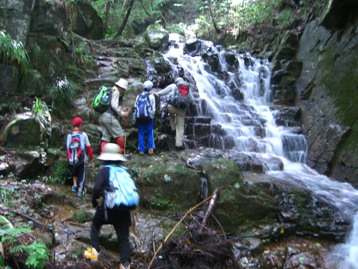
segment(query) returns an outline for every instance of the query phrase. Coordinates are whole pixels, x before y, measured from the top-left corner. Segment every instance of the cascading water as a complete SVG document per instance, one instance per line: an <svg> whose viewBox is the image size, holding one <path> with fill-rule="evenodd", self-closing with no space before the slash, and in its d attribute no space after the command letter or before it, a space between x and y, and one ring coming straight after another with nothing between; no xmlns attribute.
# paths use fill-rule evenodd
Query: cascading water
<svg viewBox="0 0 358 269"><path fill-rule="evenodd" d="M266 161L264 172L283 180L287 180L301 188L314 193L324 201L332 205L343 215L353 216L358 210L358 191L349 184L337 182L317 173L306 165L308 147L304 136L289 126L276 124L278 111L272 107L272 91L270 85L270 64L268 60L256 59L247 53L241 54L234 52L230 52L230 65L227 64L227 51L217 49L208 42L207 46L213 54L217 55L217 70L213 71L201 56L183 55L183 46L174 46L164 55L171 63L175 62L184 69L198 90L199 106L199 115L211 118L211 132L209 142L209 147L224 149L234 155L238 153L253 157L259 157L261 161L277 158L281 160L283 167L274 162ZM334 257L339 257L339 268L346 269L358 269L358 214L354 219L354 227L347 243L334 249ZM337 260L332 259L331 264L338 264ZM214 132L217 128L220 132ZM234 54L235 60L231 59Z"/></svg>
<svg viewBox="0 0 358 269"><path fill-rule="evenodd" d="M211 133L209 146L225 149L230 149L243 152L249 155L278 156L294 162L306 162L307 150L306 140L302 134L291 133L288 128L277 126L275 117L270 107L272 100L272 93L270 85L270 63L266 60L259 60L252 57L248 54L235 54L236 61L233 68L227 64L224 51L216 51L218 56L220 73L226 75L225 82L208 70L208 66L201 57L192 57L188 55L182 55L182 47L170 49L166 57L176 57L180 66L189 73L194 80L199 93L199 98L206 109L203 111L203 105L199 107L199 113L210 116L212 126L221 126L219 134ZM211 49L216 48L210 45Z"/></svg>

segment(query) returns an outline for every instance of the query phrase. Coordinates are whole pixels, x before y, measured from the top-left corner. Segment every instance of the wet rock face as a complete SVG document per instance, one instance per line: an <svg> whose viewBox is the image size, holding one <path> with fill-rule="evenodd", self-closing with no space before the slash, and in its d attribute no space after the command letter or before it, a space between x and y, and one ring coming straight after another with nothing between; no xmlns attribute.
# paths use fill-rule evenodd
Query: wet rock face
<svg viewBox="0 0 358 269"><path fill-rule="evenodd" d="M303 63L302 72L297 83L297 88L299 96L299 101L303 114L303 122L310 152L309 164L318 171L342 181L347 181L357 185L358 171L355 164L358 157L356 120L358 116L355 105L358 101L356 91L358 79L354 74L358 73L357 60L357 50L358 38L351 35L358 24L356 17L351 17L357 9L355 1L333 1L331 6L321 24L317 21L310 22L302 36L297 57ZM343 7L347 12L340 13Z"/></svg>

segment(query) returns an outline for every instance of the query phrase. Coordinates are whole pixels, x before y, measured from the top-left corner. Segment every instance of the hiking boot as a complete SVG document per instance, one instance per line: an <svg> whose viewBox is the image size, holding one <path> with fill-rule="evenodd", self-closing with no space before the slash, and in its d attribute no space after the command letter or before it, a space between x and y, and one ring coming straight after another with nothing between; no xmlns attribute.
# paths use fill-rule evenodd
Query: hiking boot
<svg viewBox="0 0 358 269"><path fill-rule="evenodd" d="M154 149L149 149L148 152L149 155L154 155Z"/></svg>
<svg viewBox="0 0 358 269"><path fill-rule="evenodd" d="M178 151L186 150L185 149L185 147L183 146L177 147L176 145L175 149Z"/></svg>
<svg viewBox="0 0 358 269"><path fill-rule="evenodd" d="M92 247L88 247L86 251L85 250L84 255L87 259L91 259L89 260L96 262L98 261L98 256L99 254L96 249Z"/></svg>
<svg viewBox="0 0 358 269"><path fill-rule="evenodd" d="M72 192L77 192L77 186L72 186L72 190L71 188Z"/></svg>
<svg viewBox="0 0 358 269"><path fill-rule="evenodd" d="M119 267L119 269L130 269L130 264L127 262L123 263L125 264L120 264Z"/></svg>
<svg viewBox="0 0 358 269"><path fill-rule="evenodd" d="M79 190L77 193L77 196L80 197L84 196L85 192L86 194L86 189L81 190L83 191Z"/></svg>

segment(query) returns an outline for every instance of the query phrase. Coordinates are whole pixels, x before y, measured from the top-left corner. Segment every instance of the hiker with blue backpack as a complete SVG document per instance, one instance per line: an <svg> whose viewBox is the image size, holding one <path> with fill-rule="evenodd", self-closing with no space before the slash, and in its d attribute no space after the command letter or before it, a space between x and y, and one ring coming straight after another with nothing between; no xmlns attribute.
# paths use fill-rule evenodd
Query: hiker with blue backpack
<svg viewBox="0 0 358 269"><path fill-rule="evenodd" d="M72 192L76 192L79 197L84 196L85 190L84 182L85 180L85 170L87 157L86 154L87 153L91 161L93 160L93 154L91 145L89 141L88 136L82 129L84 122L80 117L77 116L72 119L72 124L73 128L72 132L67 135L66 144L66 153L68 161L70 165L71 173L72 181L73 179Z"/></svg>
<svg viewBox="0 0 358 269"><path fill-rule="evenodd" d="M184 129L186 110L193 102L193 97L191 92L189 88L189 83L179 76L175 81L176 82L169 85L160 91L156 92L158 96L168 96L168 109L170 121L171 129L172 132L175 132L175 146L176 150L183 150L185 149L183 141L184 137Z"/></svg>
<svg viewBox="0 0 358 269"><path fill-rule="evenodd" d="M85 256L97 262L100 249L100 231L102 225L111 224L115 229L119 246L120 256L120 269L129 269L131 260L130 255L129 229L131 225L131 210L135 209L139 202L139 196L133 180L127 169L123 164L127 159L124 155L119 153L119 145L112 143L107 143L104 147L102 152L98 159L103 162L95 178L95 182L92 192L92 205L96 210L92 223L90 235L91 248ZM102 198L100 203L96 200Z"/></svg>
<svg viewBox="0 0 358 269"><path fill-rule="evenodd" d="M154 118L156 107L156 102L154 94L151 91L153 87L153 82L148 80L142 84L143 92L137 95L133 111L138 130L138 147L139 155L144 155L146 151L147 151L149 155L153 155L155 150L154 133ZM146 146L146 139L147 140L147 148ZM148 146L148 152L147 150Z"/></svg>
<svg viewBox="0 0 358 269"><path fill-rule="evenodd" d="M119 152L124 154L125 150L125 134L119 120L121 118L127 119L130 111L129 108L122 108L122 99L128 87L128 81L122 78L120 78L114 85L111 89L109 98L109 102L108 106L100 115L98 120L102 130L101 145L100 143L101 153L104 146L111 141L112 137L114 139L116 144L120 147Z"/></svg>

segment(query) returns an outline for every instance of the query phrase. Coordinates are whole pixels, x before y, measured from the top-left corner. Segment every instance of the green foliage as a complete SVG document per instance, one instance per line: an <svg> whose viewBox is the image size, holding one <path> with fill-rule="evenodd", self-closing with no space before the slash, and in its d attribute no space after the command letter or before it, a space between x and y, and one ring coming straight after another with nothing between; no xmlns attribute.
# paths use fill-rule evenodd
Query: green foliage
<svg viewBox="0 0 358 269"><path fill-rule="evenodd" d="M277 19L277 24L282 27L280 28L286 29L291 25L293 16L292 11L285 9L287 10L283 10L278 16Z"/></svg>
<svg viewBox="0 0 358 269"><path fill-rule="evenodd" d="M51 254L47 247L44 243L35 241L28 245L16 245L18 237L22 234L31 232L31 229L25 228L21 226L14 228L10 221L5 218L4 216L0 215L0 222L1 226L0 229L0 233L1 243L11 247L10 249L10 253L25 253L27 256L25 263L29 268L40 269L44 269L48 262ZM0 265L5 266L5 261L0 259Z"/></svg>
<svg viewBox="0 0 358 269"><path fill-rule="evenodd" d="M55 182L59 182L64 185L66 181L70 176L70 172L68 163L67 159L61 159L57 161L56 162L54 165L54 178L53 176Z"/></svg>
<svg viewBox="0 0 358 269"><path fill-rule="evenodd" d="M11 223L8 219L1 215L0 216L0 224L3 229L5 228L6 229L13 229L13 225ZM0 231L1 233L1 229Z"/></svg>
<svg viewBox="0 0 358 269"><path fill-rule="evenodd" d="M84 223L92 220L93 214L91 212L81 209L76 211L75 211L71 219L76 222L80 223Z"/></svg>
<svg viewBox="0 0 358 269"><path fill-rule="evenodd" d="M58 77L55 82L50 88L49 91L52 101L52 112L56 114L57 116L61 117L65 117L72 113L71 108L73 101L76 97L80 90L80 87L75 83L67 79L66 75L64 78Z"/></svg>
<svg viewBox="0 0 358 269"><path fill-rule="evenodd" d="M12 244L16 242L16 237L24 233L26 233L32 231L28 228L25 228L21 226L14 228L10 221L5 218L4 216L0 215L0 222L2 225L2 227L0 229L0 234L1 242L3 243Z"/></svg>
<svg viewBox="0 0 358 269"><path fill-rule="evenodd" d="M313 11L315 12L320 9L323 1L305 0L301 0L297 6L288 7L286 2L282 0L252 0L232 1L226 0L218 1L208 0L197 5L201 13L196 20L195 33L199 36L210 38L213 33L213 20L225 34L234 36L238 35L240 31L244 31L249 30L254 27L259 28L263 28L271 26L275 26L279 29L287 29L291 24L296 16L302 15ZM211 12L210 12L210 4L211 6Z"/></svg>
<svg viewBox="0 0 358 269"><path fill-rule="evenodd" d="M10 65L14 65L18 67L19 67L20 71L26 71L28 67L29 63L29 58L27 52L24 47L22 43L12 39L10 35L6 34L2 31L0 31L0 62L3 64Z"/></svg>
<svg viewBox="0 0 358 269"><path fill-rule="evenodd" d="M75 47L74 52L75 63L79 65L82 65L87 64L93 61L93 59L92 55L87 52L86 48L86 44L85 43L81 43Z"/></svg>
<svg viewBox="0 0 358 269"><path fill-rule="evenodd" d="M32 113L35 115L42 114L47 111L48 111L47 105L43 102L42 101L42 100L36 97L35 96L35 101L32 108Z"/></svg>
<svg viewBox="0 0 358 269"><path fill-rule="evenodd" d="M110 6L109 12L108 21L108 26L106 30L105 37L110 38L114 37L117 32L122 19L123 19L126 11L126 5L128 1L102 0L95 0L92 4L97 11L99 15L105 23L106 17L106 5L108 1ZM147 1L135 1L132 9L130 15L129 20L127 25L131 23L136 23L137 25L144 24L149 20L153 22L162 19L163 17L160 10L163 5L172 4L173 1L165 0L154 0L150 1L146 0ZM124 35L130 30L126 27ZM170 12L170 9L165 11Z"/></svg>
<svg viewBox="0 0 358 269"><path fill-rule="evenodd" d="M8 190L1 187L0 190L0 203L5 204L3 205L7 205L9 201L9 192L7 191ZM1 224L1 219L0 222Z"/></svg>
<svg viewBox="0 0 358 269"><path fill-rule="evenodd" d="M174 205L172 201L167 200L163 198L158 198L154 200L150 202L150 204L152 208L157 209L161 209L161 210L165 209L170 210L174 210Z"/></svg>
<svg viewBox="0 0 358 269"><path fill-rule="evenodd" d="M11 249L11 253L26 253L28 256L25 262L26 265L31 268L36 268L40 269L45 268L45 267L49 260L50 256L50 252L46 245L44 243L35 241L32 244L28 245L21 245L15 246Z"/></svg>
<svg viewBox="0 0 358 269"><path fill-rule="evenodd" d="M51 122L51 117L50 110L45 102L44 102L40 99L36 97L35 96L35 101L32 108L32 113L35 117L35 119L40 125L42 130L44 130L50 137L52 129Z"/></svg>
<svg viewBox="0 0 358 269"><path fill-rule="evenodd" d="M167 29L171 32L179 34L184 34L184 33L188 26L187 25L183 23L178 23L180 24L172 24L167 26Z"/></svg>
<svg viewBox="0 0 358 269"><path fill-rule="evenodd" d="M14 194L16 191L15 186L10 187L6 186L6 187L1 186L0 189L0 203L1 203L8 206L12 203L12 199ZM11 177L13 177L13 174L8 175ZM2 223L2 221L0 218L0 223Z"/></svg>

